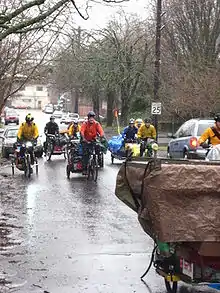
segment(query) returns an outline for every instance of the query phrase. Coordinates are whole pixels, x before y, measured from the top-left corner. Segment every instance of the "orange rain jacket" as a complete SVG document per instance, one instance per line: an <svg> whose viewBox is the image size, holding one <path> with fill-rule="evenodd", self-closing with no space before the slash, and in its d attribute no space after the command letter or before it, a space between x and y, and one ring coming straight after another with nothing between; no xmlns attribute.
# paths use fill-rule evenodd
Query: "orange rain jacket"
<svg viewBox="0 0 220 293"><path fill-rule="evenodd" d="M80 133L82 137L86 139L87 141L91 141L96 139L97 135L101 136L102 137L104 136L104 132L102 128L102 127L99 122L95 121L92 123L91 123L88 121L82 124Z"/></svg>

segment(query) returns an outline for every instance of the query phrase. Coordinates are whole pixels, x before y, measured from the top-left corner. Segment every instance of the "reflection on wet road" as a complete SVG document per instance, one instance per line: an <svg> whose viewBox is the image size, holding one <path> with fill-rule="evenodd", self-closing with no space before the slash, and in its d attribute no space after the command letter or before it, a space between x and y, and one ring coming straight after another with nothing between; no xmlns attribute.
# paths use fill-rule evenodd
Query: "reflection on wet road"
<svg viewBox="0 0 220 293"><path fill-rule="evenodd" d="M114 195L115 181L118 167L106 165L105 169L101 172L97 184L88 181L81 176L73 174L69 182L65 177L65 160L61 157L53 158L52 162L48 163L43 158L40 162L40 170L38 178L34 175L28 182L20 173L16 173L15 178L17 185L12 188L10 194L1 196L2 205L1 222L1 234L3 234L1 246L1 265L4 272L2 279L4 289L18 287L18 292L38 292L42 288L49 292L136 292L146 292L146 287L140 282L139 277L147 265L152 247L151 241L141 230L134 213L118 201ZM151 272L152 287L156 289L158 285L158 278Z"/></svg>
<svg viewBox="0 0 220 293"><path fill-rule="evenodd" d="M150 260L152 249L152 241L142 230L137 220L137 215L117 199L114 194L116 175L120 165L111 165L109 155L106 158L106 165L104 170L100 171L98 183L90 182L80 175L71 174L71 179L67 180L65 173L66 164L63 158L53 156L51 162L46 162L44 158L39 161L39 176L34 175L29 180L17 171L13 179L10 174L10 169L6 168L0 173L8 177L1 176L0 202L0 293L13 292L28 293L32 292L69 293L95 293L99 292L112 293L144 293L148 292L157 293L165 292L163 281L152 269L146 279L146 285L140 281L140 277L148 265Z"/></svg>

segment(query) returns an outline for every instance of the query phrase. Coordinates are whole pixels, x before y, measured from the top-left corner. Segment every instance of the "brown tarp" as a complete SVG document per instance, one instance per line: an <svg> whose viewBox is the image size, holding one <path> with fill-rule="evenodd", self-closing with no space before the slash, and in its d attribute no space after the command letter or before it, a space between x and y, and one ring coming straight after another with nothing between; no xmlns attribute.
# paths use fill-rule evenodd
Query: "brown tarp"
<svg viewBox="0 0 220 293"><path fill-rule="evenodd" d="M155 240L159 240L165 242L220 242L220 165L204 163L188 164L183 162L180 164L174 164L162 162L160 168L150 170L149 164L138 162L128 162L121 166L117 177L116 190L116 196L131 208L138 213L138 218L144 230Z"/></svg>

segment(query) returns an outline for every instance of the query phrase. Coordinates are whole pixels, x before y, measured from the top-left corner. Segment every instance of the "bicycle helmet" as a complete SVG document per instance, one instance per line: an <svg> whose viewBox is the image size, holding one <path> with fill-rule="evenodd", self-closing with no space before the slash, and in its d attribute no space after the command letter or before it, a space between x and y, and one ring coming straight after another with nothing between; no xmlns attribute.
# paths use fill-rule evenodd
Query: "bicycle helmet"
<svg viewBox="0 0 220 293"><path fill-rule="evenodd" d="M72 122L77 125L79 124L77 123L79 123L77 119L76 119Z"/></svg>
<svg viewBox="0 0 220 293"><path fill-rule="evenodd" d="M143 121L140 117L138 120L137 118L135 122L139 125L143 123Z"/></svg>
<svg viewBox="0 0 220 293"><path fill-rule="evenodd" d="M220 113L217 113L214 118L215 122L220 122Z"/></svg>
<svg viewBox="0 0 220 293"><path fill-rule="evenodd" d="M30 113L28 114L27 114L25 118L26 122L32 122L34 119Z"/></svg>
<svg viewBox="0 0 220 293"><path fill-rule="evenodd" d="M147 118L144 120L144 123L151 123L151 119Z"/></svg>
<svg viewBox="0 0 220 293"><path fill-rule="evenodd" d="M132 117L129 121L129 124L134 124L135 122L135 121Z"/></svg>
<svg viewBox="0 0 220 293"><path fill-rule="evenodd" d="M97 115L92 111L89 111L87 115L89 117L87 118L94 117Z"/></svg>

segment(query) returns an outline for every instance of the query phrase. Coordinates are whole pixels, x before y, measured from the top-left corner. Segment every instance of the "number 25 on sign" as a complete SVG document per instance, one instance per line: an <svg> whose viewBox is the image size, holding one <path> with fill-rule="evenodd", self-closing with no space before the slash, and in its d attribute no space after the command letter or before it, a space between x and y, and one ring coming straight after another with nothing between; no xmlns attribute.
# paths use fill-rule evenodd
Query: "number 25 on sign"
<svg viewBox="0 0 220 293"><path fill-rule="evenodd" d="M154 103L156 102L152 103L151 108L151 114L156 115L161 115L161 109L162 107L160 102Z"/></svg>

